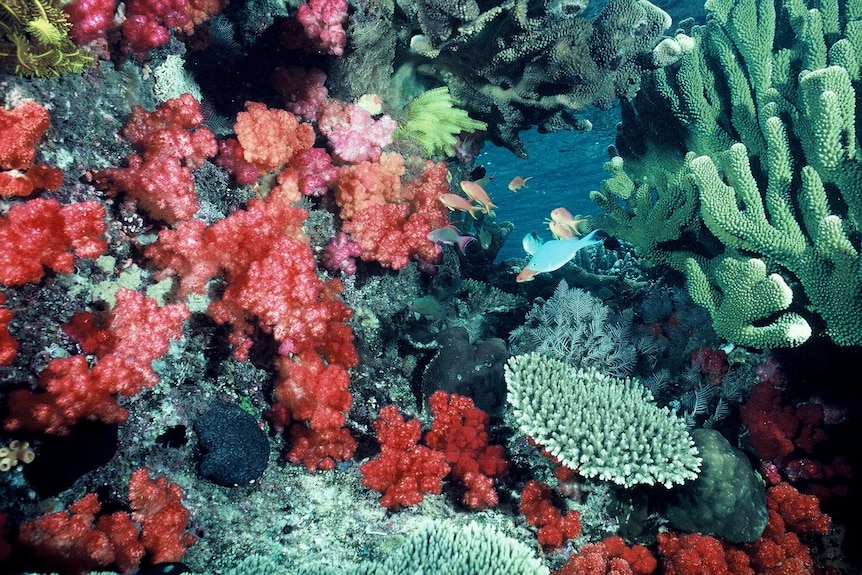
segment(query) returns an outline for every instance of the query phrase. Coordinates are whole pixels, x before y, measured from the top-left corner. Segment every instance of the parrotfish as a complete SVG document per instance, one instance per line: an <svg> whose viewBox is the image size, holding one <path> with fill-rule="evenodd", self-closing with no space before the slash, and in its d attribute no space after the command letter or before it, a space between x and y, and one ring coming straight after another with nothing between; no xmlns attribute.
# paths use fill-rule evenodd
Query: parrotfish
<svg viewBox="0 0 862 575"><path fill-rule="evenodd" d="M513 192L517 192L522 188L528 187L527 182L532 176L525 178L520 176L516 176L508 183L508 189Z"/></svg>
<svg viewBox="0 0 862 575"><path fill-rule="evenodd" d="M478 206L473 204L468 200L456 194L447 193L441 195L439 199L449 210L467 212L475 219L477 218L477 213L483 211L482 206Z"/></svg>
<svg viewBox="0 0 862 575"><path fill-rule="evenodd" d="M497 207L491 200L489 196L483 187L475 182L467 181L460 181L460 187L469 198L482 205L482 210L485 214L489 214L491 209Z"/></svg>
<svg viewBox="0 0 862 575"><path fill-rule="evenodd" d="M435 229L428 233L427 238L434 243L441 243L449 245L457 245L462 254L466 256L466 246L477 238L470 236L462 235L458 228L451 224L441 228Z"/></svg>
<svg viewBox="0 0 862 575"><path fill-rule="evenodd" d="M524 239L522 243L525 249L532 257L516 278L517 282L531 281L537 274L555 271L569 262L580 249L602 242L607 237L606 233L600 230L594 230L582 238L561 240L553 240L542 243L534 233L528 234Z"/></svg>

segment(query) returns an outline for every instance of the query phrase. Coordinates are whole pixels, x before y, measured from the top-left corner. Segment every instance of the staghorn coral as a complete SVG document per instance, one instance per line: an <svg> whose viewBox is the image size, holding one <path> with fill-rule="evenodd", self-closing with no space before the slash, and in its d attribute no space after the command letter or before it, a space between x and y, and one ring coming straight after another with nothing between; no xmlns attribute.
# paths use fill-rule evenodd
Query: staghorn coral
<svg viewBox="0 0 862 575"><path fill-rule="evenodd" d="M856 110L860 105L860 66L862 7L849 2L846 10L799 0L756 2L752 0L717 0L706 3L710 14L708 24L691 29L696 45L675 64L651 74L633 103L624 106L623 123L616 142L620 155L606 165L612 175L592 197L608 214L602 226L632 242L652 263L667 264L686 274L692 298L709 311L717 334L735 343L755 347L797 346L814 334L825 335L841 346L862 344L862 243L862 209L858 182L862 175Z"/></svg>
<svg viewBox="0 0 862 575"><path fill-rule="evenodd" d="M0 5L0 66L7 67L17 74L25 76L52 77L80 71L92 61L92 56L79 50L69 36L71 26L64 12L50 1L40 0L1 0Z"/></svg>

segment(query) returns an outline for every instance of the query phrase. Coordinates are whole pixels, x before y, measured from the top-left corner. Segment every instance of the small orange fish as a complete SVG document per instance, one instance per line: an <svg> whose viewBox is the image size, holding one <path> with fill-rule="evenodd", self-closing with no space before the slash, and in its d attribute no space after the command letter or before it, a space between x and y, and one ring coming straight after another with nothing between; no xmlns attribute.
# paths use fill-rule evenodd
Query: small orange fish
<svg viewBox="0 0 862 575"><path fill-rule="evenodd" d="M466 199L456 194L448 193L440 195L439 200L450 210L468 212L475 220L477 217L477 213L483 211L483 207L472 204Z"/></svg>
<svg viewBox="0 0 862 575"><path fill-rule="evenodd" d="M485 214L489 214L491 209L497 207L491 200L484 188L475 182L467 181L460 181L460 187L469 198L482 205L482 210Z"/></svg>
<svg viewBox="0 0 862 575"><path fill-rule="evenodd" d="M508 183L508 189L513 192L518 192L521 188L528 187L527 181L532 178L532 176L525 178L520 176L516 176Z"/></svg>

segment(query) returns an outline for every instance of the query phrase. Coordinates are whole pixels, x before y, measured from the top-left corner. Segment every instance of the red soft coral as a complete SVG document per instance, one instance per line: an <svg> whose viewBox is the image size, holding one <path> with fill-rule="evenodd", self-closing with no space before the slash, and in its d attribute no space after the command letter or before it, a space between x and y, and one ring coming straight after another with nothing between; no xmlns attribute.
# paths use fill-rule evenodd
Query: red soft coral
<svg viewBox="0 0 862 575"><path fill-rule="evenodd" d="M35 164L35 146L42 138L50 125L50 117L47 110L36 102L26 101L11 110L0 109L0 197L27 196L37 189L57 190L62 183L63 175L61 170L41 164Z"/></svg>
<svg viewBox="0 0 862 575"><path fill-rule="evenodd" d="M11 310L4 307L0 307L0 366L8 366L13 362L17 354L18 347L18 343L12 336L8 328L14 316ZM5 294L0 291L0 306L3 306L6 302Z"/></svg>
<svg viewBox="0 0 862 575"><path fill-rule="evenodd" d="M620 536L611 536L600 542L587 545L552 575L651 575L657 570L657 562L651 553L645 547L638 545L628 547Z"/></svg>
<svg viewBox="0 0 862 575"><path fill-rule="evenodd" d="M102 236L106 230L104 209L98 202L92 201L62 206L56 200L37 198L12 207L5 216L0 216L0 250L4 255L0 264L0 285L19 285L38 282L43 276L45 267L60 273L71 273L74 268L74 253L81 257L94 258L102 254L108 245Z"/></svg>
<svg viewBox="0 0 862 575"><path fill-rule="evenodd" d="M147 553L151 563L177 562L181 560L187 548L195 542L195 538L184 532L190 512L181 503L182 492L176 484L170 483L163 477L152 481L144 468L132 472L129 485L129 499L134 513L119 511L96 518L101 510L101 505L96 494L90 493L71 505L68 510L48 514L22 524L18 539L21 544L33 549L41 560L53 567L62 569L64 573L76 574L102 570L113 565L125 574L135 571Z"/></svg>
<svg viewBox="0 0 862 575"><path fill-rule="evenodd" d="M356 172L340 172L336 189L336 199L342 207L342 217L346 219L341 229L350 234L362 249L362 260L376 261L395 270L406 266L411 257L416 257L422 262L432 262L440 256L440 248L428 238L428 234L435 229L448 225L447 209L438 201L441 194L449 191L446 164L427 162L421 175L399 188L394 188L394 181L381 188L377 181L367 186L364 173L361 183L344 181L343 174ZM388 161L389 155L384 153L381 162Z"/></svg>
<svg viewBox="0 0 862 575"><path fill-rule="evenodd" d="M420 503L426 493L439 494L442 490L442 480L450 471L443 454L418 444L421 434L421 426L417 419L406 421L395 406L388 406L381 409L379 417L373 424L381 445L381 452L376 458L363 464L360 468L363 485L384 494L379 503L388 509L393 510Z"/></svg>
<svg viewBox="0 0 862 575"><path fill-rule="evenodd" d="M55 434L67 434L74 423L84 418L119 424L127 419L128 412L116 403L116 395L133 396L146 387L152 387L158 380L150 364L167 351L170 339L179 337L182 323L190 314L182 303L159 307L155 301L137 292L123 288L117 292L116 303L110 314L109 324L112 335L113 345L109 352L101 356L92 370L85 356L79 355L51 360L39 376L39 386L46 392L37 394L27 390L13 390L8 396L9 415L3 426L8 430L44 431Z"/></svg>
<svg viewBox="0 0 862 575"><path fill-rule="evenodd" d="M181 504L182 491L178 485L170 482L164 477L151 479L146 469L141 468L134 471L130 478L128 495L132 510L132 517L140 526L140 542L146 549L153 563L167 563L181 561L187 548L197 540L185 531L190 512Z"/></svg>
<svg viewBox="0 0 862 575"><path fill-rule="evenodd" d="M529 480L522 491L519 510L525 517L528 523L538 528L538 541L543 547L554 548L560 548L567 540L576 538L580 532L580 514L576 511L569 511L564 516L552 501L552 491L548 485L534 480Z"/></svg>
<svg viewBox="0 0 862 575"><path fill-rule="evenodd" d="M657 535L659 553L662 557L662 564L665 575L754 575L746 554L740 550L724 543L714 537L697 533L684 534L664 532Z"/></svg>
<svg viewBox="0 0 862 575"><path fill-rule="evenodd" d="M489 417L485 412L475 406L471 398L438 390L429 397L430 408L434 417L430 430L426 433L424 441L427 446L443 453L451 468L452 478L470 484L462 500L470 507L480 509L496 505L498 500L497 495L493 488L491 478L504 476L508 469L508 463L505 459L503 446L488 445L488 431Z"/></svg>
<svg viewBox="0 0 862 575"><path fill-rule="evenodd" d="M207 158L216 155L218 148L214 134L204 126L199 102L188 93L179 97L160 104L153 113L135 105L123 131L124 136L140 153L128 158L128 166L124 168L109 168L91 173L92 183L112 196L122 192L137 200L141 208L154 218L172 224L180 220L190 219L198 210L192 169L201 166Z"/></svg>

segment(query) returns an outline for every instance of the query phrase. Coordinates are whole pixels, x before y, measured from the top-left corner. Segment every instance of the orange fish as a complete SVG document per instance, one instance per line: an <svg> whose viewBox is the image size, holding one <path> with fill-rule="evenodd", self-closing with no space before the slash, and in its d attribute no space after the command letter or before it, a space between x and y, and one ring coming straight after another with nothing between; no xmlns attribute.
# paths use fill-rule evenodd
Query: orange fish
<svg viewBox="0 0 862 575"><path fill-rule="evenodd" d="M491 209L497 207L491 200L484 188L475 182L467 181L460 181L460 187L469 198L482 205L482 210L485 214L489 214Z"/></svg>
<svg viewBox="0 0 862 575"><path fill-rule="evenodd" d="M472 204L466 199L456 194L447 193L440 195L439 200L450 210L468 212L475 220L477 217L476 213L483 211L483 207Z"/></svg>
<svg viewBox="0 0 862 575"><path fill-rule="evenodd" d="M508 189L513 192L518 192L521 188L528 187L527 183L532 177L524 178L520 176L516 176L508 183Z"/></svg>

